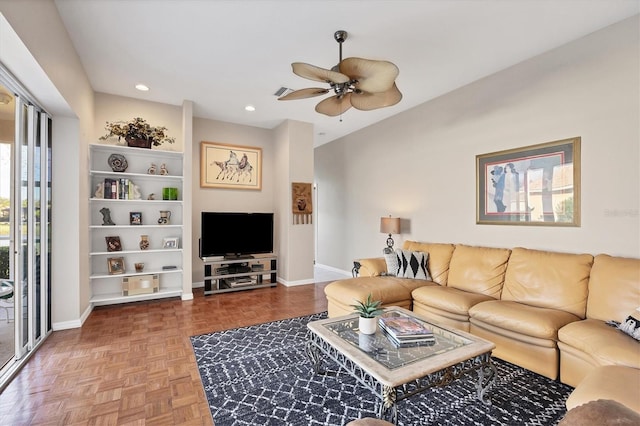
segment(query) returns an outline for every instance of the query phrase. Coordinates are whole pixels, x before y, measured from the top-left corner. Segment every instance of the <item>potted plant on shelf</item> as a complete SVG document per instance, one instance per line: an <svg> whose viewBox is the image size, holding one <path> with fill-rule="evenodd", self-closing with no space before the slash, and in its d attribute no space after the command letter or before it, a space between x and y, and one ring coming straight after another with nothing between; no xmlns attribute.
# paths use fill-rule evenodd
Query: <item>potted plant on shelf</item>
<svg viewBox="0 0 640 426"><path fill-rule="evenodd" d="M128 146L133 147L148 148L149 150L152 146L158 146L164 143L175 143L175 138L167 136L167 128L163 126L151 126L142 118L136 117L129 121L106 122L105 129L108 133L98 139L103 140L117 137L119 141L124 138Z"/></svg>
<svg viewBox="0 0 640 426"><path fill-rule="evenodd" d="M381 301L374 301L373 302L371 292L364 303L356 299L357 304L351 305L353 307L355 312L359 314L359 329L362 334L375 334L377 326L377 321L376 317L384 311L380 309Z"/></svg>

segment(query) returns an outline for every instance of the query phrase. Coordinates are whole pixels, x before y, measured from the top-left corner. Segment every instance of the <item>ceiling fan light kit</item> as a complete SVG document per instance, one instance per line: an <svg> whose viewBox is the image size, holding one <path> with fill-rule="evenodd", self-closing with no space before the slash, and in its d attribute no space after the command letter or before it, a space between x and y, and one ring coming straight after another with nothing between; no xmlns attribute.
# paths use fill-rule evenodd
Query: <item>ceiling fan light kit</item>
<svg viewBox="0 0 640 426"><path fill-rule="evenodd" d="M292 91L278 98L278 100L292 100L303 99L323 95L333 91L334 95L319 102L314 109L319 113L331 116L336 116L340 115L352 107L359 110L368 111L397 104L403 98L394 81L399 73L398 66L388 61L374 60L352 57L342 60L342 43L346 40L348 35L346 31L340 30L335 32L334 37L339 44L339 63L330 70L305 63L298 62L292 63L292 69L295 74L304 78L329 84L331 88L308 88Z"/></svg>

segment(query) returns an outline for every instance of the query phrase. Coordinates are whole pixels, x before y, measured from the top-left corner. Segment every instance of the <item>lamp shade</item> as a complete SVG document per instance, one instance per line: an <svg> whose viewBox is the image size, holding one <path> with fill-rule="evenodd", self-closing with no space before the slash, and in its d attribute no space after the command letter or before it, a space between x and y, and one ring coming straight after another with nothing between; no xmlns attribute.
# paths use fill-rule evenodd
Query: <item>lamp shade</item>
<svg viewBox="0 0 640 426"><path fill-rule="evenodd" d="M380 221L380 232L387 234L400 234L400 218L382 217Z"/></svg>

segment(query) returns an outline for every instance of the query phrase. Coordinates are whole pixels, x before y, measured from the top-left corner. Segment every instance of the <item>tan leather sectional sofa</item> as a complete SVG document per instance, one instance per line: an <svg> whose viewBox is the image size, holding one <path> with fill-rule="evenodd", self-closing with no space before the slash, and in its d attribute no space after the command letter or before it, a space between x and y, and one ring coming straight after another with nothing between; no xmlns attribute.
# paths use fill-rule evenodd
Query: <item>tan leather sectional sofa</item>
<svg viewBox="0 0 640 426"><path fill-rule="evenodd" d="M402 249L429 253L428 266L432 281L385 276L386 264L384 258L360 259L358 277L336 281L325 287L329 317L351 313L354 300L364 300L371 292L373 299L382 300L384 306L403 306L430 320L472 333L495 343L494 356L523 367L552 379L560 378L562 382L575 387L593 370L600 366L614 365L640 370L640 342L604 322L611 320L622 322L640 305L640 260L602 255L558 253L521 248L507 249L436 243L406 241ZM636 399L640 398L640 383L637 378L619 384L621 391L628 387L635 391ZM640 412L640 401L632 408Z"/></svg>

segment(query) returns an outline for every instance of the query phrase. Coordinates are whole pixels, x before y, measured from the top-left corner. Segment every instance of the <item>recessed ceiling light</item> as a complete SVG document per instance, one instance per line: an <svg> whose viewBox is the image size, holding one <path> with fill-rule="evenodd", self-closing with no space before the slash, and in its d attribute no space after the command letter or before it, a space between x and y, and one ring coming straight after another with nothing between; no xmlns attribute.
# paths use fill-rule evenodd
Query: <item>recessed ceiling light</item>
<svg viewBox="0 0 640 426"><path fill-rule="evenodd" d="M247 105L246 107L245 105L245 110L251 112L252 112L256 110L255 106L251 105Z"/></svg>
<svg viewBox="0 0 640 426"><path fill-rule="evenodd" d="M137 90L144 91L149 91L149 87L143 84L136 84L135 87Z"/></svg>

